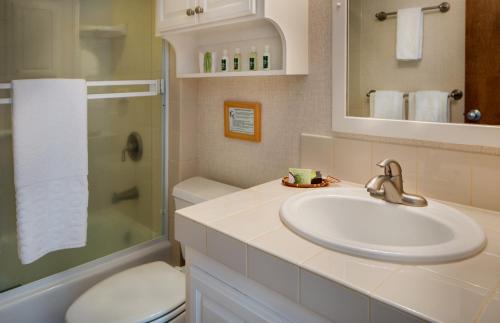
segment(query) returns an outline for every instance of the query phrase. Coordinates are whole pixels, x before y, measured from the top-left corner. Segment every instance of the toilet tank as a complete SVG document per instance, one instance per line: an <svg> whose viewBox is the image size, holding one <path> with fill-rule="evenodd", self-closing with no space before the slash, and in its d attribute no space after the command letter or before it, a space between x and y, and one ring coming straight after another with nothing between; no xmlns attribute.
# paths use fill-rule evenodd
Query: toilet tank
<svg viewBox="0 0 500 323"><path fill-rule="evenodd" d="M174 198L175 210L177 210L196 204L241 190L240 188L215 181L200 177L192 177L175 185L172 194Z"/></svg>

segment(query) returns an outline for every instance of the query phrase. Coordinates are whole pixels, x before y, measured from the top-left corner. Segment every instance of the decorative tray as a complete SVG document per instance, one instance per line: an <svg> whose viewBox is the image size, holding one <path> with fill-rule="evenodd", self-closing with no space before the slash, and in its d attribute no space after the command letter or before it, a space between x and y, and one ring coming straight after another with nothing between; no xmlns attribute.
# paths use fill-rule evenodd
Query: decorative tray
<svg viewBox="0 0 500 323"><path fill-rule="evenodd" d="M340 182L340 180L334 177L330 176L323 178L321 183L317 184L300 184L290 183L288 177L289 176L286 176L282 178L282 184L286 186L298 188L314 188L325 187Z"/></svg>

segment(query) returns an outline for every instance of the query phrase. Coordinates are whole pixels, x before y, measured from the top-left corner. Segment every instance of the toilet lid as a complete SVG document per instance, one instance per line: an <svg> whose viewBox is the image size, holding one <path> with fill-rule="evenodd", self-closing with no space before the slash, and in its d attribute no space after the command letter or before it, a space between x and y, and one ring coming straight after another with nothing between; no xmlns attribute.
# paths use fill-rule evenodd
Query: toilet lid
<svg viewBox="0 0 500 323"><path fill-rule="evenodd" d="M153 262L126 270L110 277L97 284L85 292L71 305L66 314L67 323L110 322L148 322L168 313L185 302L185 278L184 274L163 262Z"/></svg>

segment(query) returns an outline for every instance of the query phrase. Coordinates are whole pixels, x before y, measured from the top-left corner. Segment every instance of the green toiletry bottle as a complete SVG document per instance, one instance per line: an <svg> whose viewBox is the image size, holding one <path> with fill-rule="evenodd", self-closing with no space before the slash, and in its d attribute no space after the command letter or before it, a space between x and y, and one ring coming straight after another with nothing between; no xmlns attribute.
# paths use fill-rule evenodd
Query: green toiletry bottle
<svg viewBox="0 0 500 323"><path fill-rule="evenodd" d="M267 71L271 69L271 63L270 46L266 44L265 49L263 54L262 65L263 70Z"/></svg>
<svg viewBox="0 0 500 323"><path fill-rule="evenodd" d="M227 72L228 70L228 50L224 48L223 53L221 60L221 72Z"/></svg>
<svg viewBox="0 0 500 323"><path fill-rule="evenodd" d="M233 60L233 70L236 71L241 71L241 53L240 48L236 48Z"/></svg>
<svg viewBox="0 0 500 323"><path fill-rule="evenodd" d="M256 48L257 47L253 46L251 47L251 51L249 59L249 70L252 71L257 71L258 67L257 58L257 53Z"/></svg>
<svg viewBox="0 0 500 323"><path fill-rule="evenodd" d="M204 72L206 73L210 73L212 70L212 53L209 51L207 51L204 55Z"/></svg>

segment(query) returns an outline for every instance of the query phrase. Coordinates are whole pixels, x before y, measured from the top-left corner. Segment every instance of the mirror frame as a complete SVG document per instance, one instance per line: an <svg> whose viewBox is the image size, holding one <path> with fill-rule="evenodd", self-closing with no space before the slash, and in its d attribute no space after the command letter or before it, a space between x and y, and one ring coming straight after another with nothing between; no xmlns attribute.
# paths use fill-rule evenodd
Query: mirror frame
<svg viewBox="0 0 500 323"><path fill-rule="evenodd" d="M421 122L415 121L378 119L347 116L347 89L348 67L347 63L348 55L348 0L332 0L332 128L334 132L382 137L429 141L452 144L482 146L500 148L500 126L442 123Z"/></svg>

